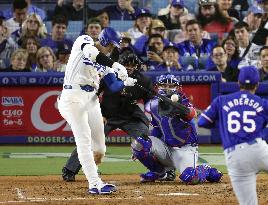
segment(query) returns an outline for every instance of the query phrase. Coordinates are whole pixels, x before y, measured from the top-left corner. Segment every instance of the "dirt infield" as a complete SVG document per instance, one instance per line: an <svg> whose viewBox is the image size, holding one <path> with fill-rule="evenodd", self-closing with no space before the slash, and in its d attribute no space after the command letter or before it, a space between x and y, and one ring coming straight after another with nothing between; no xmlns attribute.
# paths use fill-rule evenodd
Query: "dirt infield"
<svg viewBox="0 0 268 205"><path fill-rule="evenodd" d="M180 182L165 182L141 184L137 175L107 175L101 177L108 182L115 183L118 187L118 191L112 195L92 196L87 194L87 183L84 176L78 176L76 182L68 183L62 181L60 176L27 176L8 177L0 176L0 204L24 204L31 205L35 204L72 205L94 204L99 205L107 204L112 205L131 205L168 204L172 205L176 204L185 205L224 205L229 205L238 204L233 193L228 176L225 175L221 183L215 184L206 183L202 185L197 185L193 186L189 185L185 185ZM258 191L260 205L268 205L268 174L262 174L258 176L258 183L257 187Z"/></svg>

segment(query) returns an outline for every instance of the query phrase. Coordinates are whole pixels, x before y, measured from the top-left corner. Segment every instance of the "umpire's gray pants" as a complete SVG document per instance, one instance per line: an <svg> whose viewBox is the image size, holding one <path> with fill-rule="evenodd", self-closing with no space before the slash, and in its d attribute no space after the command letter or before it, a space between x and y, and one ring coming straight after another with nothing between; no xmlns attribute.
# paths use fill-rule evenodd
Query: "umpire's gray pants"
<svg viewBox="0 0 268 205"><path fill-rule="evenodd" d="M105 133L106 137L111 131L116 129L119 128L128 133L128 135L129 135L134 138L137 138L138 136L147 135L149 134L149 127L140 120L138 119L134 119L130 120L118 120L108 121L104 128ZM79 161L77 152L77 148L75 148L71 154L70 158L67 161L64 167L73 172L76 174L78 173L81 167L81 165Z"/></svg>

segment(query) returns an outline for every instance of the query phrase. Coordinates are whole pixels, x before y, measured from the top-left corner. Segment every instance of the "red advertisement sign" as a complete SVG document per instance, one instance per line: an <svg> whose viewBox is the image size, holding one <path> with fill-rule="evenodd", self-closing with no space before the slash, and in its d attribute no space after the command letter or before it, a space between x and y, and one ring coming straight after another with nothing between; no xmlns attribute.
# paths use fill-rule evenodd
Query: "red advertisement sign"
<svg viewBox="0 0 268 205"><path fill-rule="evenodd" d="M0 131L0 135L11 136L31 135L50 136L68 136L72 135L70 128L64 119L63 120L57 109L57 105L56 100L61 88L57 87L25 87L22 86L18 87L0 88L1 98L1 106Z"/></svg>
<svg viewBox="0 0 268 205"><path fill-rule="evenodd" d="M0 137L3 136L73 136L69 126L59 113L57 109L57 97L60 93L62 87L43 87L39 86L37 87L22 86L18 87L1 87L0 90L1 103L0 132ZM192 100L195 106L200 109L204 109L210 104L210 85L184 85L183 89ZM112 136L116 133L121 134L117 131L110 134Z"/></svg>

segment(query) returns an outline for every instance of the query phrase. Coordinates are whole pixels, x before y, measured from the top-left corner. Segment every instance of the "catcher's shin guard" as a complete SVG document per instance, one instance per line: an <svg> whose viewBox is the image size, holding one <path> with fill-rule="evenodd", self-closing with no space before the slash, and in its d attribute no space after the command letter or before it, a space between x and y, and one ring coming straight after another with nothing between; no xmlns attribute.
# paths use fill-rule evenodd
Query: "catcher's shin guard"
<svg viewBox="0 0 268 205"><path fill-rule="evenodd" d="M221 179L223 175L220 171L215 168L213 168L208 165L202 164L204 165L200 165L196 167L200 169L205 169L206 171L206 180L210 182L219 182Z"/></svg>
<svg viewBox="0 0 268 205"><path fill-rule="evenodd" d="M204 167L197 167L195 168L191 167L187 167L181 174L179 177L181 180L187 184L195 185L198 184L204 183L206 180L206 169L205 171Z"/></svg>
<svg viewBox="0 0 268 205"><path fill-rule="evenodd" d="M132 143L131 145L133 157L137 159L146 167L151 171L157 173L161 174L165 171L164 167L150 151L151 151L152 143L151 139L147 137L148 138L141 137L137 137Z"/></svg>

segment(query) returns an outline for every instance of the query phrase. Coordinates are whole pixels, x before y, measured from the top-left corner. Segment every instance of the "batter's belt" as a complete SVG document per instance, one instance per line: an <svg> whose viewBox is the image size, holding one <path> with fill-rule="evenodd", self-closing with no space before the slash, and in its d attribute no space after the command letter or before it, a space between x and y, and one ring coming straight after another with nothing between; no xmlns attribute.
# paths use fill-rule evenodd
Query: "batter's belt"
<svg viewBox="0 0 268 205"><path fill-rule="evenodd" d="M65 89L78 89L83 90L87 92L91 92L95 90L95 88L93 86L89 85L76 85L64 84L63 87Z"/></svg>

